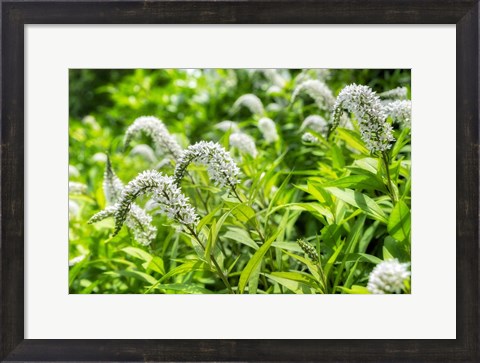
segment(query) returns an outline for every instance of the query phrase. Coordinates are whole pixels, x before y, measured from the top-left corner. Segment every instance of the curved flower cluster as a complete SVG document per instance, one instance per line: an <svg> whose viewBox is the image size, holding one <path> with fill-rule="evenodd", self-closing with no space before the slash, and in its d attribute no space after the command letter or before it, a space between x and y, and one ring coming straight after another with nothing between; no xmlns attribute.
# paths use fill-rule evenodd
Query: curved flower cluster
<svg viewBox="0 0 480 363"><path fill-rule="evenodd" d="M315 136L309 132L304 132L302 136L302 141L306 143L318 143L319 141L319 139Z"/></svg>
<svg viewBox="0 0 480 363"><path fill-rule="evenodd" d="M232 109L233 112L237 112L242 106L245 107L250 110L253 114L258 115L263 115L264 113L264 109L262 101L255 95L253 94L245 94L241 96L235 101L235 102Z"/></svg>
<svg viewBox="0 0 480 363"><path fill-rule="evenodd" d="M130 211L125 222L126 225L133 231L134 235L134 239L139 243L145 246L149 245L157 236L157 228L152 225L152 218L146 211L135 204L132 204Z"/></svg>
<svg viewBox="0 0 480 363"><path fill-rule="evenodd" d="M262 133L264 138L268 144L277 141L279 137L277 131L274 121L269 118L265 117L262 117L258 122L258 127Z"/></svg>
<svg viewBox="0 0 480 363"><path fill-rule="evenodd" d="M73 220L74 219L79 215L80 211L80 207L78 203L73 200L69 200L68 207L69 205L69 220Z"/></svg>
<svg viewBox="0 0 480 363"><path fill-rule="evenodd" d="M391 142L395 140L392 134L392 127L386 120L386 115L378 97L368 86L364 86L353 84L345 87L339 94L333 109L332 124L331 132L338 126L344 109L355 115L359 125L361 136L367 147L372 153L380 151L380 152L388 150L391 146Z"/></svg>
<svg viewBox="0 0 480 363"><path fill-rule="evenodd" d="M408 269L409 263L400 263L396 258L391 260L383 261L376 266L370 274L367 289L373 294L378 294L399 293L403 290L405 281L410 275Z"/></svg>
<svg viewBox="0 0 480 363"><path fill-rule="evenodd" d="M215 127L217 129L224 132L230 131L235 132L239 131L239 128L237 123L233 121L228 120L224 120L216 124Z"/></svg>
<svg viewBox="0 0 480 363"><path fill-rule="evenodd" d="M113 235L115 235L119 232L129 213L132 209L133 202L140 196L147 194L152 194L151 199L153 199L160 208L159 213L166 215L170 218L179 223L193 229L198 220L195 210L190 204L187 197L182 193L180 189L175 183L173 177L165 176L154 170L148 170L140 174L125 187L120 198L114 206L115 228ZM132 211L135 211L135 206Z"/></svg>
<svg viewBox="0 0 480 363"><path fill-rule="evenodd" d="M174 174L176 183L179 184L185 173L187 168L190 163L197 163L207 166L207 170L210 177L215 184L220 187L229 186L232 188L239 182L238 177L240 170L230 155L220 144L212 142L201 141L190 146L183 152L182 156L177 163Z"/></svg>
<svg viewBox="0 0 480 363"><path fill-rule="evenodd" d="M302 239L298 239L297 242L307 256L315 263L319 261L319 257L317 252L315 248L310 244L306 242Z"/></svg>
<svg viewBox="0 0 480 363"><path fill-rule="evenodd" d="M329 127L327 121L322 117L318 115L311 115L306 118L305 119L302 124L300 130L302 131L306 129L310 129L315 132L324 136L328 135L328 131Z"/></svg>
<svg viewBox="0 0 480 363"><path fill-rule="evenodd" d="M79 263L85 259L86 257L86 255L79 255L69 260L69 266L71 267Z"/></svg>
<svg viewBox="0 0 480 363"><path fill-rule="evenodd" d="M114 217L117 210L117 205L115 204L121 197L124 189L124 185L114 172L111 166L109 158L107 158L107 163L104 175L103 187L106 200L109 205L102 211L94 215L89 221L89 223L95 223L109 217ZM152 217L136 204L132 204L131 208L127 214L125 224L133 231L135 240L142 245L149 245L155 238L157 234L157 230L155 226L152 225Z"/></svg>
<svg viewBox="0 0 480 363"><path fill-rule="evenodd" d="M131 152L130 150L130 155L135 156L139 156L146 160L147 161L153 163L157 161L157 159L154 152L151 147L145 144L139 144L132 148Z"/></svg>
<svg viewBox="0 0 480 363"><path fill-rule="evenodd" d="M178 143L168 131L162 121L153 116L143 116L136 119L132 125L127 129L124 141L125 148L127 147L132 139L138 134L142 132L151 138L158 150L170 154L176 161L180 156L183 150Z"/></svg>
<svg viewBox="0 0 480 363"><path fill-rule="evenodd" d="M107 157L106 167L104 173L103 188L105 197L108 204L114 204L118 200L121 195L122 191L124 187L123 183L118 177L113 170L111 165L110 158Z"/></svg>
<svg viewBox="0 0 480 363"><path fill-rule="evenodd" d="M74 178L76 178L80 176L80 174L78 170L75 166L71 165L69 165L69 177Z"/></svg>
<svg viewBox="0 0 480 363"><path fill-rule="evenodd" d="M291 101L293 103L298 95L303 92L307 93L315 102L320 109L325 110L330 110L335 103L335 99L330 89L326 84L319 80L307 80L297 86L294 90Z"/></svg>
<svg viewBox="0 0 480 363"><path fill-rule="evenodd" d="M230 146L237 148L240 152L248 154L255 158L258 154L255 143L252 137L244 133L238 132L230 135L229 140Z"/></svg>
<svg viewBox="0 0 480 363"><path fill-rule="evenodd" d="M78 194L85 194L87 191L87 187L85 184L78 182L74 182L70 181L69 184L69 194L75 195Z"/></svg>
<svg viewBox="0 0 480 363"><path fill-rule="evenodd" d="M405 127L411 127L411 101L407 100L395 100L397 101L390 102L384 105L385 112L393 119L393 121L401 124Z"/></svg>
<svg viewBox="0 0 480 363"><path fill-rule="evenodd" d="M406 87L398 87L396 88L379 94L380 97L386 99L406 99L407 97L408 91Z"/></svg>
<svg viewBox="0 0 480 363"><path fill-rule="evenodd" d="M287 81L282 75L279 71L278 69L265 69L261 70L265 77L271 81L274 85L280 88L283 88L287 82Z"/></svg>
<svg viewBox="0 0 480 363"><path fill-rule="evenodd" d="M308 80L313 79L317 79L321 81L324 81L330 78L332 72L328 69L304 69L299 73L295 79L295 84L300 84Z"/></svg>

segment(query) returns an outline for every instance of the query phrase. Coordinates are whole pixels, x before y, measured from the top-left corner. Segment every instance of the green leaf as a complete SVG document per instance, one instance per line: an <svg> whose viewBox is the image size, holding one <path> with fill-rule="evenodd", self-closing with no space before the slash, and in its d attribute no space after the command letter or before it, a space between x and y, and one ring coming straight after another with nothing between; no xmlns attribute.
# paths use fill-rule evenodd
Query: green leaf
<svg viewBox="0 0 480 363"><path fill-rule="evenodd" d="M165 274L165 271L163 259L158 256L154 256L150 262L146 262L143 264L142 265L146 270L149 269L150 269L163 275Z"/></svg>
<svg viewBox="0 0 480 363"><path fill-rule="evenodd" d="M201 286L196 284L189 283L179 284L181 283L177 284L161 284L156 286L155 289L162 290L166 290L177 291L181 293L188 294L212 294L213 292Z"/></svg>
<svg viewBox="0 0 480 363"><path fill-rule="evenodd" d="M150 262L152 259L154 257L147 252L139 248L133 247L126 247L121 250L122 251L126 253L126 254L135 258L140 259L146 262Z"/></svg>
<svg viewBox="0 0 480 363"><path fill-rule="evenodd" d="M368 262L375 264L378 264L382 262L382 260L375 256L368 254L362 253L358 253L354 255L356 255L360 256L365 260Z"/></svg>
<svg viewBox="0 0 480 363"><path fill-rule="evenodd" d="M240 276L239 282L238 286L240 293L243 293L248 282L252 276L257 267L261 262L265 254L268 250L277 237L282 232L279 227L272 236L258 249L249 261Z"/></svg>
<svg viewBox="0 0 480 363"><path fill-rule="evenodd" d="M245 204L239 204L230 210L231 214L235 216L239 221L243 222L247 222L251 220L255 220L255 217L256 213L254 209L249 206Z"/></svg>
<svg viewBox="0 0 480 363"><path fill-rule="evenodd" d="M334 265L340 253L342 252L345 242L341 242L341 244L336 248L335 252L331 255L326 264L324 270L325 279L328 281L329 276L330 272Z"/></svg>
<svg viewBox="0 0 480 363"><path fill-rule="evenodd" d="M284 250L296 252L301 253L303 253L303 251L296 242L291 242L277 241L272 244L272 247L279 248Z"/></svg>
<svg viewBox="0 0 480 363"><path fill-rule="evenodd" d="M259 277L261 269L261 264L258 264L256 268L253 272L250 278L248 285L248 290L249 294L255 294L257 293Z"/></svg>
<svg viewBox="0 0 480 363"><path fill-rule="evenodd" d="M331 144L331 151L333 167L337 169L343 169L345 165L345 161L343 156L342 151L337 145L333 144L332 146Z"/></svg>
<svg viewBox="0 0 480 363"><path fill-rule="evenodd" d="M374 219L386 224L389 222L385 213L377 203L365 194L348 189L342 189L334 187L328 187L324 188L335 196L346 203L356 207L362 210L369 216Z"/></svg>
<svg viewBox="0 0 480 363"><path fill-rule="evenodd" d="M394 259L394 257L384 245L382 249L383 253L383 257L385 261L386 260Z"/></svg>
<svg viewBox="0 0 480 363"><path fill-rule="evenodd" d="M392 237L399 241L404 241L409 237L411 228L411 217L410 210L406 204L406 203L401 200L400 199L395 206L392 211L387 225L388 231Z"/></svg>
<svg viewBox="0 0 480 363"><path fill-rule="evenodd" d="M249 233L243 229L236 227L228 227L228 228L227 232L223 235L223 237L241 243L250 247L256 250L258 250L259 247L256 242L252 239L250 237Z"/></svg>
<svg viewBox="0 0 480 363"><path fill-rule="evenodd" d="M213 219L216 214L221 208L221 206L219 206L216 208L207 215L201 219L197 226L197 231L199 231L207 224Z"/></svg>
<svg viewBox="0 0 480 363"><path fill-rule="evenodd" d="M383 183L379 182L375 176L371 175L353 175L345 177L339 179L322 184L322 187L336 187L341 188L364 189L373 189L381 191L387 193L386 187Z"/></svg>
<svg viewBox="0 0 480 363"><path fill-rule="evenodd" d="M310 271L317 281L320 281L320 274L319 274L317 265L314 263L309 259L302 256L296 255L298 254L291 253L285 250L283 250L284 253L293 258L304 264L308 267Z"/></svg>
<svg viewBox="0 0 480 363"><path fill-rule="evenodd" d="M171 270L160 279L161 282L166 280L171 277L176 276L174 275L185 274L194 271L211 271L210 267L202 261L196 260L189 260L182 264Z"/></svg>
<svg viewBox="0 0 480 363"><path fill-rule="evenodd" d="M317 288L316 281L308 275L297 272L273 272L270 274L263 274L268 278L278 283L297 294L314 293Z"/></svg>
<svg viewBox="0 0 480 363"><path fill-rule="evenodd" d="M369 150L366 147L363 141L357 133L351 130L346 129L342 128L337 128L338 134L340 138L341 139L345 141L349 146L359 151L363 154L368 155L370 154Z"/></svg>
<svg viewBox="0 0 480 363"><path fill-rule="evenodd" d="M121 276L133 278L147 283L152 285L157 283L159 281L153 277L145 273L135 270L121 270L119 271L113 271L105 272L104 274L108 275L117 276Z"/></svg>
<svg viewBox="0 0 480 363"><path fill-rule="evenodd" d="M365 287L363 286L353 285L350 289L345 287L336 287L339 289L348 294L370 294L369 290Z"/></svg>

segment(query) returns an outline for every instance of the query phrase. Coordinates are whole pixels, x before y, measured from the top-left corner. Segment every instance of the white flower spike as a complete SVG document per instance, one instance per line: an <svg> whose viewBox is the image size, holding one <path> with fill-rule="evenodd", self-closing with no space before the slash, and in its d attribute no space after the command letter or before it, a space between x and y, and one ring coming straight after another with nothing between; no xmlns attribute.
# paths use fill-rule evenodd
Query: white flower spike
<svg viewBox="0 0 480 363"><path fill-rule="evenodd" d="M387 103L383 106L386 112L393 120L393 121L402 125L405 127L411 127L411 101L407 100L398 100Z"/></svg>
<svg viewBox="0 0 480 363"><path fill-rule="evenodd" d="M103 187L106 200L109 205L102 211L94 215L89 221L90 224L98 222L109 217L114 217L118 207L116 203L121 197L124 189L124 185L114 172L111 165L109 158L107 158L107 164L104 176ZM156 237L157 233L157 228L152 225L152 217L146 213L146 211L137 205L132 203L131 207L126 216L125 224L133 231L134 239L139 243L146 246L150 244Z"/></svg>
<svg viewBox="0 0 480 363"><path fill-rule="evenodd" d="M393 99L402 100L407 98L408 91L406 87L398 87L396 88L379 94L380 97L384 99Z"/></svg>
<svg viewBox="0 0 480 363"><path fill-rule="evenodd" d="M400 263L396 258L391 260L383 261L376 266L370 274L367 289L373 294L381 294L400 293L403 289L405 280L409 278L410 274L408 270L409 263Z"/></svg>
<svg viewBox="0 0 480 363"><path fill-rule="evenodd" d="M319 80L307 80L297 86L294 90L291 101L293 103L296 99L300 93L304 92L308 94L315 102L318 108L324 110L330 110L333 106L335 102L335 99L331 91L326 84Z"/></svg>
<svg viewBox="0 0 480 363"><path fill-rule="evenodd" d="M250 112L254 114L255 115L260 116L264 114L264 109L262 101L255 95L253 94L245 94L241 96L235 101L235 102L232 108L232 112L237 112L242 106L245 107L250 110Z"/></svg>
<svg viewBox="0 0 480 363"><path fill-rule="evenodd" d="M174 174L176 183L179 184L185 173L187 168L190 163L195 163L207 166L208 173L214 184L220 187L228 186L233 189L239 181L238 176L240 172L239 168L233 160L231 156L220 144L212 142L201 141L190 146L183 152L182 156L177 163Z"/></svg>
<svg viewBox="0 0 480 363"><path fill-rule="evenodd" d="M157 203L160 209L159 213L166 215L174 221L191 229L194 228L199 218L196 213L194 208L190 205L189 200L175 183L173 177L163 175L155 170L148 170L140 174L125 187L119 200L114 206L115 229L112 235L116 235L120 230L133 206L133 214L136 208L132 205L136 198L143 195L148 194L152 195L151 199ZM142 218L142 216L137 214L137 218Z"/></svg>
<svg viewBox="0 0 480 363"><path fill-rule="evenodd" d="M386 115L377 95L367 86L353 84L345 87L338 96L333 111L331 132L339 125L344 109L355 115L359 125L361 136L367 147L373 153L386 151L391 147L391 143L395 140L392 134L392 127L386 120Z"/></svg>
<svg viewBox="0 0 480 363"><path fill-rule="evenodd" d="M235 132L239 131L239 128L237 123L233 121L228 120L224 120L216 124L214 127L219 130L225 132L230 131Z"/></svg>
<svg viewBox="0 0 480 363"><path fill-rule="evenodd" d="M277 141L279 137L277 131L274 121L269 118L265 117L262 117L258 122L258 127L259 129L262 133L264 138L267 143L271 143Z"/></svg>
<svg viewBox="0 0 480 363"><path fill-rule="evenodd" d="M329 127L327 121L322 117L318 115L310 115L304 120L301 126L300 131L304 131L305 129L309 129L313 131L326 137L327 136Z"/></svg>
<svg viewBox="0 0 480 363"><path fill-rule="evenodd" d="M306 143L313 144L320 142L318 141L320 140L309 132L305 132L302 136L302 141Z"/></svg>
<svg viewBox="0 0 480 363"><path fill-rule="evenodd" d="M183 150L175 139L168 131L162 121L153 116L143 116L138 118L130 125L125 134L124 143L125 147L127 147L132 139L137 135L142 132L144 133L152 139L157 149L162 152L170 154L176 161L179 158Z"/></svg>
<svg viewBox="0 0 480 363"><path fill-rule="evenodd" d="M230 146L237 148L240 152L248 154L255 158L258 154L255 143L252 137L244 133L237 132L239 133L234 133L230 135L229 140Z"/></svg>

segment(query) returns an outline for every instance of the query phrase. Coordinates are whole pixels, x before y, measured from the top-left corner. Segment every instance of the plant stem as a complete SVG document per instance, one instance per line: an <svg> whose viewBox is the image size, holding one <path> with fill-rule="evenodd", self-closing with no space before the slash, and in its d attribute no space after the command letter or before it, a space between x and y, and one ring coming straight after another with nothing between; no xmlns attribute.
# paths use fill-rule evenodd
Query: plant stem
<svg viewBox="0 0 480 363"><path fill-rule="evenodd" d="M196 187L195 190L197 194L205 209L207 215L209 213L208 206L206 202L203 198L200 192ZM195 182L192 176L187 171L186 175L187 174L193 186L194 184L195 186Z"/></svg>
<svg viewBox="0 0 480 363"><path fill-rule="evenodd" d="M389 190L390 194L391 197L394 203L398 202L394 191L393 183L391 179L389 168L388 159L386 152L382 152L382 159L384 163L385 168L387 177L387 189Z"/></svg>
<svg viewBox="0 0 480 363"><path fill-rule="evenodd" d="M231 188L235 195L238 200L242 203L243 203L243 202L239 195L238 194L234 185L232 185Z"/></svg>
<svg viewBox="0 0 480 363"><path fill-rule="evenodd" d="M227 278L220 267L214 256L212 251L210 255L211 260L215 266L217 273L224 283L227 288L231 294L235 294L230 284L229 283ZM203 249L205 252L206 250L205 245L202 243L195 231L191 228L187 226L186 226L190 233L199 243Z"/></svg>

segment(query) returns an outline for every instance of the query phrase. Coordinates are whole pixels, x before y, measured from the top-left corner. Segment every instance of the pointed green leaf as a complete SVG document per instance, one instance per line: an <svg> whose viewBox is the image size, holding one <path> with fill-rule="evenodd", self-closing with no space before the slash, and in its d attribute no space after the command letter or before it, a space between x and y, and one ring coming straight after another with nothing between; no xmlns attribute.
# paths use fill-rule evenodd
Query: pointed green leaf
<svg viewBox="0 0 480 363"><path fill-rule="evenodd" d="M365 194L348 189L342 189L334 187L328 187L324 188L335 196L346 203L358 208L365 212L368 216L381 222L387 224L388 220L386 214L376 202Z"/></svg>

